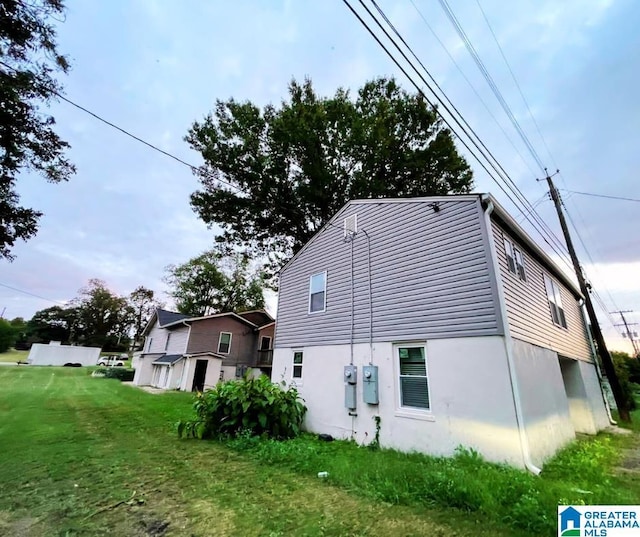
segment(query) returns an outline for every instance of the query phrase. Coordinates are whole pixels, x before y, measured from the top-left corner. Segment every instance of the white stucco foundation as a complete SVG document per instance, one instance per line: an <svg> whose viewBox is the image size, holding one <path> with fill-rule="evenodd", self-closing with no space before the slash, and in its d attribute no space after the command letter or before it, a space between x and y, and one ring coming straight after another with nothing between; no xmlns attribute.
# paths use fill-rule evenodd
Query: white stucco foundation
<svg viewBox="0 0 640 537"><path fill-rule="evenodd" d="M352 438L361 443L370 443L375 435L374 415L381 418L380 444L403 451L416 451L439 455L453 455L458 445L480 451L486 459L522 467L523 461L507 367L504 340L499 336L431 340L425 343L430 398L430 411L400 407L400 401L397 350L392 343L375 343L373 347L373 363L379 367L379 405L368 405L363 402L362 366L369 364L369 344L354 345L354 363L358 366L357 409L352 417L344 404L343 367L351 362L349 345L296 348L275 348L272 379L291 383L293 352L303 350L303 378L295 382L308 408L305 427L312 432L327 433L339 438Z"/></svg>
<svg viewBox="0 0 640 537"><path fill-rule="evenodd" d="M273 382L295 383L308 408L304 426L311 432L330 434L338 438L351 438L362 444L370 443L376 435L375 416L381 417L380 442L382 446L405 451L417 451L437 455L452 455L458 446L475 449L488 460L524 468L524 460L507 360L505 338L501 336L488 336L411 342L425 344L430 402L429 411L401 407L397 346L390 342L373 344L373 362L379 369L379 405L363 403L363 366L370 363L370 348L367 343L353 346L353 360L358 369L357 407L352 416L345 406L344 366L350 363L351 353L348 345L275 348L272 375ZM583 361L568 361L564 377L559 357L554 351L512 339L512 351L527 446L533 463L540 466L559 449L575 438L575 431L593 434L609 424L594 364ZM303 351L302 379L292 379L294 352Z"/></svg>

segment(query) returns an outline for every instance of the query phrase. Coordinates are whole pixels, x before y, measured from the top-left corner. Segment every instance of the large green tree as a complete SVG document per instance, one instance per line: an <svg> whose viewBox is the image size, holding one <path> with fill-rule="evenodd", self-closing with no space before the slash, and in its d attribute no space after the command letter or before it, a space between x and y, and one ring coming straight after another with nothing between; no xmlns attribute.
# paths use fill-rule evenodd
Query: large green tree
<svg viewBox="0 0 640 537"><path fill-rule="evenodd" d="M208 251L180 265L168 265L165 281L170 285L170 294L173 298L179 312L189 315L197 316L213 313L234 311L236 312L264 308L263 279L261 272L251 269L248 257L240 254L225 256L216 251Z"/></svg>
<svg viewBox="0 0 640 537"><path fill-rule="evenodd" d="M71 337L72 341L88 346L97 346L104 347L108 350L126 350L130 339L129 333L134 321L134 313L126 298L117 295L107 288L106 283L98 279L91 279L86 287L80 289L80 296L72 301L75 311L75 321Z"/></svg>
<svg viewBox="0 0 640 537"><path fill-rule="evenodd" d="M56 35L51 20L62 15L64 8L62 0L2 0L0 7L0 258L12 259L11 250L17 239L27 240L36 234L40 212L21 206L19 196L16 191L16 181L21 171L30 170L38 173L51 183L68 179L75 171L74 166L64 157L64 151L70 146L53 131L54 118L46 113L41 104L47 104L61 88L53 76L56 71L67 72L69 66L66 58L57 52L55 39Z"/></svg>
<svg viewBox="0 0 640 537"><path fill-rule="evenodd" d="M147 323L154 312L155 308L164 306L161 302L155 299L155 295L154 291L143 286L139 286L129 295L128 300L129 305L133 313L133 337L132 341L134 346L142 342L142 333Z"/></svg>
<svg viewBox="0 0 640 537"><path fill-rule="evenodd" d="M49 343L49 341L60 341L67 344L70 340L71 331L75 320L75 310L58 306L54 306L36 312L31 319L27 322L26 331L28 344L35 343Z"/></svg>
<svg viewBox="0 0 640 537"><path fill-rule="evenodd" d="M17 332L15 327L8 321L0 317L0 353L3 353L9 350L14 344L17 336Z"/></svg>
<svg viewBox="0 0 640 537"><path fill-rule="evenodd" d="M215 108L203 121L194 123L185 139L205 160L197 172L203 187L191 196L192 207L206 223L220 225L224 231L217 241L232 246L242 245L256 253L269 255L273 269L294 253L350 199L437 195L468 192L472 187L472 173L465 159L457 152L451 132L445 128L435 112L420 96L401 89L393 79L380 78L365 84L353 99L348 91L339 89L333 97L319 97L308 79L302 85L293 80L289 87L289 98L277 106L269 105L261 108L251 102L217 101Z"/></svg>

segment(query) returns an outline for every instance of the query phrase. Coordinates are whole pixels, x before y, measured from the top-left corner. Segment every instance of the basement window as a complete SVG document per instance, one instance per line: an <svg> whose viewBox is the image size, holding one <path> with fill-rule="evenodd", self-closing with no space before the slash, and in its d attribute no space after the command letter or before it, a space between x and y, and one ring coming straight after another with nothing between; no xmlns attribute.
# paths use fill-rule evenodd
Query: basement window
<svg viewBox="0 0 640 537"><path fill-rule="evenodd" d="M549 304L551 317L554 324L563 328L567 328L566 317L562 305L560 288L558 284L548 276L544 274L545 287Z"/></svg>
<svg viewBox="0 0 640 537"><path fill-rule="evenodd" d="M302 377L303 351L295 351L293 357L293 366L292 377L295 379L301 379Z"/></svg>
<svg viewBox="0 0 640 537"><path fill-rule="evenodd" d="M425 347L421 345L419 346L401 346L397 348L399 361L400 403L401 407L408 407L423 410L429 410L430 406L428 380L427 376Z"/></svg>

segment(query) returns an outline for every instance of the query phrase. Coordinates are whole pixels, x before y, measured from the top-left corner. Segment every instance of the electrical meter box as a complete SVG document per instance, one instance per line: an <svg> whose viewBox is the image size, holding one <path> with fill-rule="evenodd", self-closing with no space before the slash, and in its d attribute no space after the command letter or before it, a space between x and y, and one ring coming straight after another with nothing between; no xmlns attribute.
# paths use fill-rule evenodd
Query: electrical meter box
<svg viewBox="0 0 640 537"><path fill-rule="evenodd" d="M344 367L345 396L345 407L351 410L355 410L357 405L356 400L357 371L357 367L353 365L348 365Z"/></svg>
<svg viewBox="0 0 640 537"><path fill-rule="evenodd" d="M376 405L379 404L378 375L378 367L373 365L369 365L367 366L363 366L363 401L368 404Z"/></svg>

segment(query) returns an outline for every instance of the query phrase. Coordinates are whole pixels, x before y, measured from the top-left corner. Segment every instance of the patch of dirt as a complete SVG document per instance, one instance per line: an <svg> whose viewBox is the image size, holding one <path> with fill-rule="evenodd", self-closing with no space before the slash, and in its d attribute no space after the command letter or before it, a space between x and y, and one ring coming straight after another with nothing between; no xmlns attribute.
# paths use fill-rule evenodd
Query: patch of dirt
<svg viewBox="0 0 640 537"><path fill-rule="evenodd" d="M625 449L622 453L622 457L616 471L620 473L632 474L636 474L640 475L640 441L636 441L633 447L629 449Z"/></svg>
<svg viewBox="0 0 640 537"><path fill-rule="evenodd" d="M40 535L40 533L35 531L36 527L39 523L39 519L32 517L26 516L15 519L11 519L10 514L6 512L0 512L0 535L8 537L28 537L34 535Z"/></svg>
<svg viewBox="0 0 640 537"><path fill-rule="evenodd" d="M140 521L145 533L149 537L163 537L166 533L169 526L169 522L155 519L147 520Z"/></svg>

